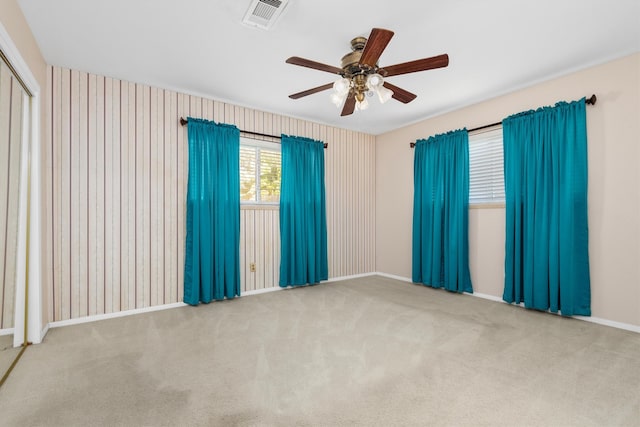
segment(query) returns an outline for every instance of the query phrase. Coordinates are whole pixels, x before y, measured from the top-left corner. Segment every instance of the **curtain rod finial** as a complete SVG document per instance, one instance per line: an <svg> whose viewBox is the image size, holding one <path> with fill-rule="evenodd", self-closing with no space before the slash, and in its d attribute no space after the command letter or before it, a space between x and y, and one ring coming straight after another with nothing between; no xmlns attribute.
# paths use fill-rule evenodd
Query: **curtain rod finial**
<svg viewBox="0 0 640 427"><path fill-rule="evenodd" d="M187 125L188 121L189 120L182 118L184 117L180 117L179 123L183 126Z"/></svg>
<svg viewBox="0 0 640 427"><path fill-rule="evenodd" d="M586 99L586 103L588 104L595 105L597 100L597 98L595 94L592 94L591 97Z"/></svg>

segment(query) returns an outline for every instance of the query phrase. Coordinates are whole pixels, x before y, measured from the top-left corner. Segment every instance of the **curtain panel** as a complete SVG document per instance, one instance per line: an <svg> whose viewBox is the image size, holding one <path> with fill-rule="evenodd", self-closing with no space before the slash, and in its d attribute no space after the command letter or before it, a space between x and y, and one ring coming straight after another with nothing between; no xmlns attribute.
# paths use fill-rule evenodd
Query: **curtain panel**
<svg viewBox="0 0 640 427"><path fill-rule="evenodd" d="M239 140L239 130L234 126L188 117L189 162L187 204L184 286L184 302L191 305L240 296L239 244L240 228Z"/></svg>
<svg viewBox="0 0 640 427"><path fill-rule="evenodd" d="M282 135L282 170L280 206L281 259L279 285L283 287L317 283L328 278L327 234L324 165L324 146L322 142L307 138Z"/></svg>
<svg viewBox="0 0 640 427"><path fill-rule="evenodd" d="M468 224L469 168L468 132L464 129L416 141L414 156L414 198L412 248L412 281L436 288L442 288L455 292L473 292L468 263Z"/></svg>
<svg viewBox="0 0 640 427"><path fill-rule="evenodd" d="M569 103L562 102L553 107L547 107L510 116L503 121L504 165L506 201L506 237L505 282L503 298L506 302L524 303L525 307L540 310L560 311L562 315L591 315L588 240L587 199L587 145L585 99Z"/></svg>

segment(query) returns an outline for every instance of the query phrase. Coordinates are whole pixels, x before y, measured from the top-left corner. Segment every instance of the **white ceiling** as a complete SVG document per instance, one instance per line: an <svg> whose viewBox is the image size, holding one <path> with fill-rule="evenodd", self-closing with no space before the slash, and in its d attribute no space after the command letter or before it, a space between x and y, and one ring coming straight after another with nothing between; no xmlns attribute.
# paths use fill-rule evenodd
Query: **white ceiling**
<svg viewBox="0 0 640 427"><path fill-rule="evenodd" d="M275 27L268 31L247 27L241 23L251 0L18 0L47 63L212 98L258 109L373 134L378 134L560 75L632 53L640 51L640 0L547 0L527 1L501 0L472 1L454 0L331 0L313 1L291 0ZM330 90L294 100L287 95L334 81L336 75L284 63L289 56L297 56L340 67L340 58L350 51L350 40L356 36L367 36L373 27L391 29L396 33L378 62L383 66L448 53L451 61L447 68L391 77L390 82L418 95L417 99L406 105L393 100L381 106L374 97L370 109L343 118L329 99Z"/></svg>

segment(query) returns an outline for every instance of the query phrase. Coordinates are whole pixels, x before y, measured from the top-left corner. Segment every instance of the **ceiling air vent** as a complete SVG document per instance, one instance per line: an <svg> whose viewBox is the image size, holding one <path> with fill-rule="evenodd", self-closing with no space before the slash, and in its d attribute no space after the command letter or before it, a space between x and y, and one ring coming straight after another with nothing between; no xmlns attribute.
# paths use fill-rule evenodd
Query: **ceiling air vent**
<svg viewBox="0 0 640 427"><path fill-rule="evenodd" d="M247 12L242 22L247 25L267 30L273 27L273 26L284 10L289 0L252 0Z"/></svg>

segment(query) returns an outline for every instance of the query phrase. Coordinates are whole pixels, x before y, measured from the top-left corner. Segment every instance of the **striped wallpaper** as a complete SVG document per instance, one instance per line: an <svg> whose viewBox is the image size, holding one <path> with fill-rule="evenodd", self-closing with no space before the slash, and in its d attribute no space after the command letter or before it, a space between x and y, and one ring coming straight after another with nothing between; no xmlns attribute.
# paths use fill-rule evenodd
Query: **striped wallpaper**
<svg viewBox="0 0 640 427"><path fill-rule="evenodd" d="M283 133L322 140L330 144L326 154L326 174L329 268L330 278L375 271L375 137L185 94L72 70L49 66L48 85L47 202L47 273L49 322L182 301L187 168L187 130L178 123L179 117L199 117L237 125L240 129L269 134ZM244 206L241 210L241 249L242 291L277 286L279 263L278 208ZM256 262L256 272L249 271L250 262Z"/></svg>
<svg viewBox="0 0 640 427"><path fill-rule="evenodd" d="M241 210L240 257L242 292L263 289L278 286L280 255L279 222L279 211L277 207L267 206L260 208L242 206ZM255 263L255 272L250 271L250 263Z"/></svg>
<svg viewBox="0 0 640 427"><path fill-rule="evenodd" d="M4 62L0 58L0 329L8 329L14 327L14 309L15 301L18 233L20 185L20 159L22 132L23 99L24 93L21 85Z"/></svg>

